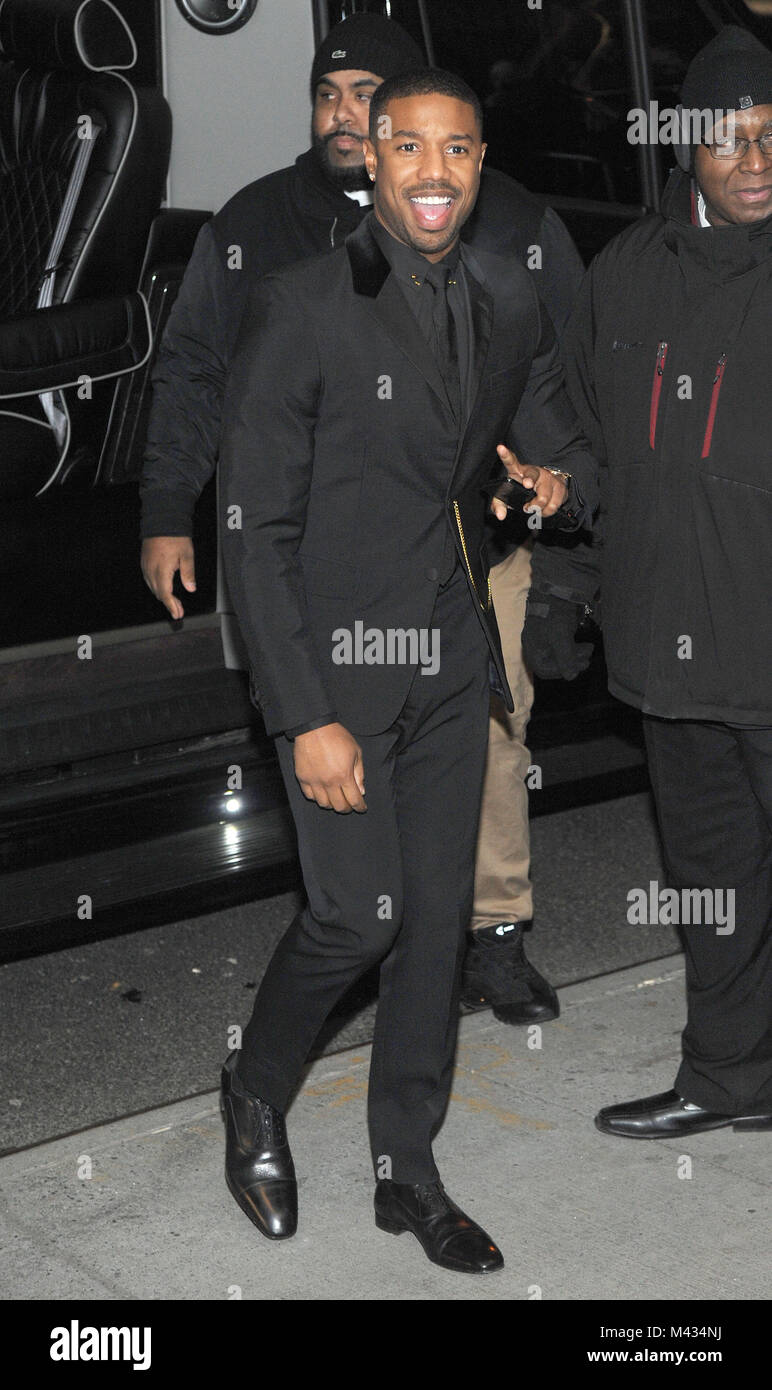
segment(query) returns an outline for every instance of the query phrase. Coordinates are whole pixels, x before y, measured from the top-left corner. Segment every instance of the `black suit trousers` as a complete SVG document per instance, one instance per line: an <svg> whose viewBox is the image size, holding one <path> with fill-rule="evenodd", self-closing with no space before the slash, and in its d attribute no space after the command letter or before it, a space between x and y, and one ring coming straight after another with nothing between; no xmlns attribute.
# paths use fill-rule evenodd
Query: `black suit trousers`
<svg viewBox="0 0 772 1390"><path fill-rule="evenodd" d="M252 1017L243 1034L238 1073L244 1085L281 1110L286 1110L316 1036L336 1001L365 970L381 960L380 985L368 1091L368 1117L375 1174L414 1184L437 1178L431 1142L443 1119L450 1089L458 1021L458 993L466 930L472 910L475 846L488 732L488 646L461 568L438 594L431 623L439 632L440 656L438 672L424 675L418 667L399 717L385 732L364 736L349 728L362 747L367 812L340 814L306 800L294 775L293 744L281 735L276 746L297 831L299 854L308 901L278 945L256 997Z"/></svg>
<svg viewBox="0 0 772 1390"><path fill-rule="evenodd" d="M726 890L733 891L734 931L721 934L707 921L680 926L686 963L687 1023L682 1038L683 1059L674 1086L686 1100L726 1115L772 1110L772 728L740 728L713 722L643 717L650 771L668 871L675 888L722 889L722 916L726 916Z"/></svg>

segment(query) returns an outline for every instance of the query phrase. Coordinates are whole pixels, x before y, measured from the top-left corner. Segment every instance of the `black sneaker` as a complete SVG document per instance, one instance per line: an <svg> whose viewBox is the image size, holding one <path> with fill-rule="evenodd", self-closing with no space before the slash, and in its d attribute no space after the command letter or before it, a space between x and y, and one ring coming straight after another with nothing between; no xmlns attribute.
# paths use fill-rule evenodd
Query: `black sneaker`
<svg viewBox="0 0 772 1390"><path fill-rule="evenodd" d="M556 991L526 958L523 941L525 922L504 922L470 931L462 978L461 1002L471 1009L493 1007L494 1017L513 1026L544 1022L557 1018L560 1011Z"/></svg>

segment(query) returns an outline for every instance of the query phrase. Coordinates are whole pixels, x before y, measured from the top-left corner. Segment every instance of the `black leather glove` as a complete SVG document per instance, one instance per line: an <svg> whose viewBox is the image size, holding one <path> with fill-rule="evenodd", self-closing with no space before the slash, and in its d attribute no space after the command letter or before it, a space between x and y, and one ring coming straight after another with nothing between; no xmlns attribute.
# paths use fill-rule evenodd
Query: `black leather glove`
<svg viewBox="0 0 772 1390"><path fill-rule="evenodd" d="M584 617L584 605L532 590L528 597L522 639L523 654L526 666L537 676L544 679L556 679L573 680L589 666L593 651L593 643L575 641L575 634Z"/></svg>

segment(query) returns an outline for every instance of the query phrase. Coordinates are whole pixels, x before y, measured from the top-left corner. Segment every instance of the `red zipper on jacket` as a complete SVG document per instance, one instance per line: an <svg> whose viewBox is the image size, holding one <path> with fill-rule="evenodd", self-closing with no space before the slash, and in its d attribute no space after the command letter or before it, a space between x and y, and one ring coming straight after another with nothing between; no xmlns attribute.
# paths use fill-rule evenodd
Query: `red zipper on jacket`
<svg viewBox="0 0 772 1390"><path fill-rule="evenodd" d="M652 386L650 407L649 438L650 447L654 450L657 420L664 368L668 351L668 342L662 341L658 345L656 362Z"/></svg>
<svg viewBox="0 0 772 1390"><path fill-rule="evenodd" d="M723 378L726 360L726 353L723 353L717 364L714 378L708 415L701 456L703 459L709 456L720 391Z"/></svg>

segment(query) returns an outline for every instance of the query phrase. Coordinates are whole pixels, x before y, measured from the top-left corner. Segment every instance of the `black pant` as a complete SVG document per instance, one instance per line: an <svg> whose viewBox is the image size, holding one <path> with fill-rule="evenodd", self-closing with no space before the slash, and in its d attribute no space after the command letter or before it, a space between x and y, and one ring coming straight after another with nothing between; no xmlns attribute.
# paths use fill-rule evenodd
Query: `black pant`
<svg viewBox="0 0 772 1390"><path fill-rule="evenodd" d="M488 647L462 571L458 570L446 589L439 591L431 623L441 633L438 673L423 676L419 666L398 720L383 733L364 737L349 729L363 748L366 813L338 814L304 798L294 774L293 744L282 736L275 743L298 835L299 854L308 901L280 942L258 991L251 1020L244 1033L237 1071L244 1085L281 1110L286 1110L312 1044L335 1002L366 968L382 960L368 1098L370 1137L375 1174L410 1183L432 1181L438 1176L430 1148L447 1106L457 1033L460 968L472 905L475 847L488 729Z"/></svg>
<svg viewBox="0 0 772 1390"><path fill-rule="evenodd" d="M687 1024L683 1034L683 1059L674 1087L686 1100L728 1115L772 1110L772 729L739 728L719 723L643 717L649 764L667 866L675 887L734 889L734 933L721 935L708 923L681 926L686 962Z"/></svg>

